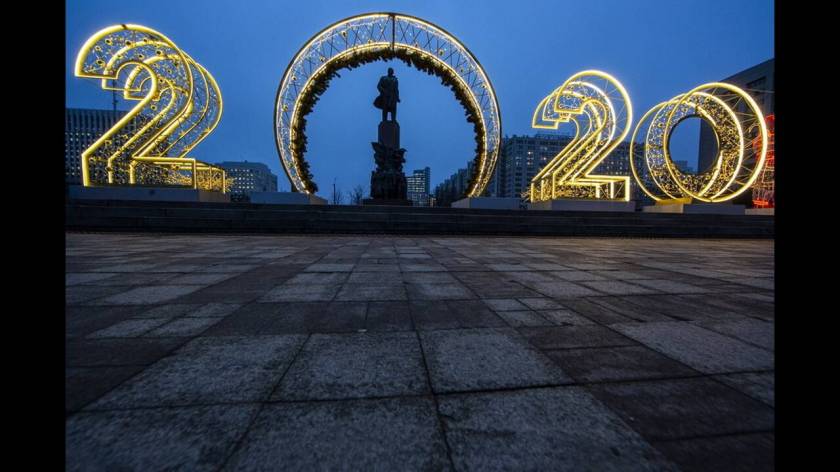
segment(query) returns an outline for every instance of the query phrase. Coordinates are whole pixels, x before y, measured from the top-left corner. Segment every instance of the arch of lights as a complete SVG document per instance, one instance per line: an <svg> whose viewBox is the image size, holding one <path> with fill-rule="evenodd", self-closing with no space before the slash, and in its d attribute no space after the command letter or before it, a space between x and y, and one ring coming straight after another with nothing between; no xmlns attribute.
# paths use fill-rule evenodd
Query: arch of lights
<svg viewBox="0 0 840 472"><path fill-rule="evenodd" d="M630 162L633 175L643 191L655 200L698 200L704 202L721 202L731 200L751 187L760 175L765 163L768 144L768 134L764 118L760 109L753 99L743 90L730 84L716 82L701 85L688 92L656 105L641 118L633 134L630 147ZM698 174L686 173L677 168L670 156L669 143L671 133L680 122L695 116L706 121L714 131L718 144L718 153L712 166ZM637 148L640 142L644 143L642 152Z"/></svg>
<svg viewBox="0 0 840 472"><path fill-rule="evenodd" d="M467 104L477 118L477 141L479 145L476 158L477 168L467 189L467 196L478 196L483 192L492 176L501 143L501 124L498 103L491 83L477 59L460 41L440 27L419 18L395 13L375 13L354 16L332 24L307 41L287 67L281 80L276 99L274 119L275 139L282 164L294 190L305 193L312 193L315 187L306 172L301 172L302 150L296 144L302 120L300 104L309 98L319 77L328 72L330 64L353 60L356 53L375 53L378 59L405 58L413 57L427 60L453 80L455 86L468 97Z"/></svg>
<svg viewBox="0 0 840 472"><path fill-rule="evenodd" d="M629 133L632 120L632 103L623 85L611 75L597 70L586 70L573 75L539 103L534 112L532 120L532 128L557 129L560 123L571 122L575 125L575 136L564 148L533 177L528 194L531 202L563 198L629 201L629 176L594 175L594 170L620 143Z"/></svg>
<svg viewBox="0 0 840 472"><path fill-rule="evenodd" d="M161 33L140 25L122 24L102 29L88 39L77 54L74 70L77 77L100 79L102 89L122 92L122 98L140 102L81 154L82 185L87 186L148 184L181 185L224 192L228 184L224 170L187 156L190 151L213 131L220 121L223 107L219 86L208 71Z"/></svg>

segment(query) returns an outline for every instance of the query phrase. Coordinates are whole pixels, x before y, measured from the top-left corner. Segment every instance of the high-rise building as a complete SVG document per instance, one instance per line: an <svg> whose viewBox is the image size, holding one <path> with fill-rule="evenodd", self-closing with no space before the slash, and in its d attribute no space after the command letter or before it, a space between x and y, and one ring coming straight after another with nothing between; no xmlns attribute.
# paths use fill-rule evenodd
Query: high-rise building
<svg viewBox="0 0 840 472"><path fill-rule="evenodd" d="M226 170L227 179L232 179L230 186L231 201L249 201L249 192L276 192L278 188L277 183L277 176L273 174L266 164L245 161L241 162L236 162L229 161L216 164Z"/></svg>
<svg viewBox="0 0 840 472"><path fill-rule="evenodd" d="M774 81L775 59L773 58L730 76L720 81L737 86L745 90L754 99L764 115L774 114L775 96L774 91ZM703 120L700 126L700 138L698 154L698 172L703 172L712 166L717 154L717 138L713 129Z"/></svg>
<svg viewBox="0 0 840 472"><path fill-rule="evenodd" d="M121 111L95 109L65 108L65 183L70 184L81 184L81 154L120 120L127 112Z"/></svg>
<svg viewBox="0 0 840 472"><path fill-rule="evenodd" d="M474 163L472 160L467 163L467 167L460 169L453 174L436 187L433 193L436 206L450 206L452 202L459 200L465 197L467 189L473 175L474 167Z"/></svg>
<svg viewBox="0 0 840 472"><path fill-rule="evenodd" d="M407 198L412 201L414 206L429 206L430 186L430 169L428 166L423 169L414 170L412 174L406 177L407 187Z"/></svg>
<svg viewBox="0 0 840 472"><path fill-rule="evenodd" d="M571 141L572 137L568 136L547 134L538 134L534 136L519 136L515 135L503 138L499 159L497 163L498 172L497 197L517 197L528 191L531 180L539 171Z"/></svg>
<svg viewBox="0 0 840 472"><path fill-rule="evenodd" d="M692 168L689 164L687 160L677 160L673 161L675 166L680 170L685 173L693 173L693 169Z"/></svg>

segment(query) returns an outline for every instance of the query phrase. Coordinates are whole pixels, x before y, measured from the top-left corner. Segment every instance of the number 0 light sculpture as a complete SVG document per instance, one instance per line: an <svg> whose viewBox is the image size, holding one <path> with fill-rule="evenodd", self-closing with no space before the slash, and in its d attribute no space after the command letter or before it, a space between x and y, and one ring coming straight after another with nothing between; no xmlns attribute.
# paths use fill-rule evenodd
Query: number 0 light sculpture
<svg viewBox="0 0 840 472"><path fill-rule="evenodd" d="M225 170L187 157L188 153L218 125L222 110L221 92L213 77L199 64L161 33L140 25L115 25L99 31L89 38L80 50L75 63L75 75L79 77L101 79L102 89L120 91L124 99L140 102L81 154L82 182L84 186L105 185L131 185L140 182L152 184L189 185L195 188L225 191ZM190 171L191 177L183 176L182 171Z"/></svg>
<svg viewBox="0 0 840 472"><path fill-rule="evenodd" d="M746 92L735 86L724 83L708 83L657 105L647 112L638 123L632 138L630 152L631 169L642 190L656 201L671 200L711 202L722 202L730 200L747 190L758 178L765 163L768 139L766 124L760 108ZM684 172L677 168L670 156L669 143L672 132L682 121L693 117L702 118L714 131L718 145L718 152L714 164L696 174Z"/></svg>

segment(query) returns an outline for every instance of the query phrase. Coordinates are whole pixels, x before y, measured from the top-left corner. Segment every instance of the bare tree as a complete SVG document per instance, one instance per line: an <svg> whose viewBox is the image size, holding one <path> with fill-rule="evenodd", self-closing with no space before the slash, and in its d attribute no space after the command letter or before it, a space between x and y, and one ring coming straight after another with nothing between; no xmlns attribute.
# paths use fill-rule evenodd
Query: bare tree
<svg viewBox="0 0 840 472"><path fill-rule="evenodd" d="M350 203L354 205L361 205L363 200L365 196L365 190L362 185L358 185L352 189L349 194Z"/></svg>

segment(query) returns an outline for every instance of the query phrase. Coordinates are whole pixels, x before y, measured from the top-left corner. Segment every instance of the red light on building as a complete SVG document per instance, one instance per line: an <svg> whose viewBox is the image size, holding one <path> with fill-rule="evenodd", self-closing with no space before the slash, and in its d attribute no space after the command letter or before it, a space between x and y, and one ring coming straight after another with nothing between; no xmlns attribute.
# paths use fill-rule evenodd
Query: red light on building
<svg viewBox="0 0 840 472"><path fill-rule="evenodd" d="M768 148L767 148L765 165L759 178L754 185L752 192L752 202L754 207L759 208L774 208L775 204L774 198L775 188L774 184L775 164L774 141L774 128L775 116L772 114L765 117L768 133ZM759 134L752 142L753 147L756 152L760 152L761 142L761 137Z"/></svg>

